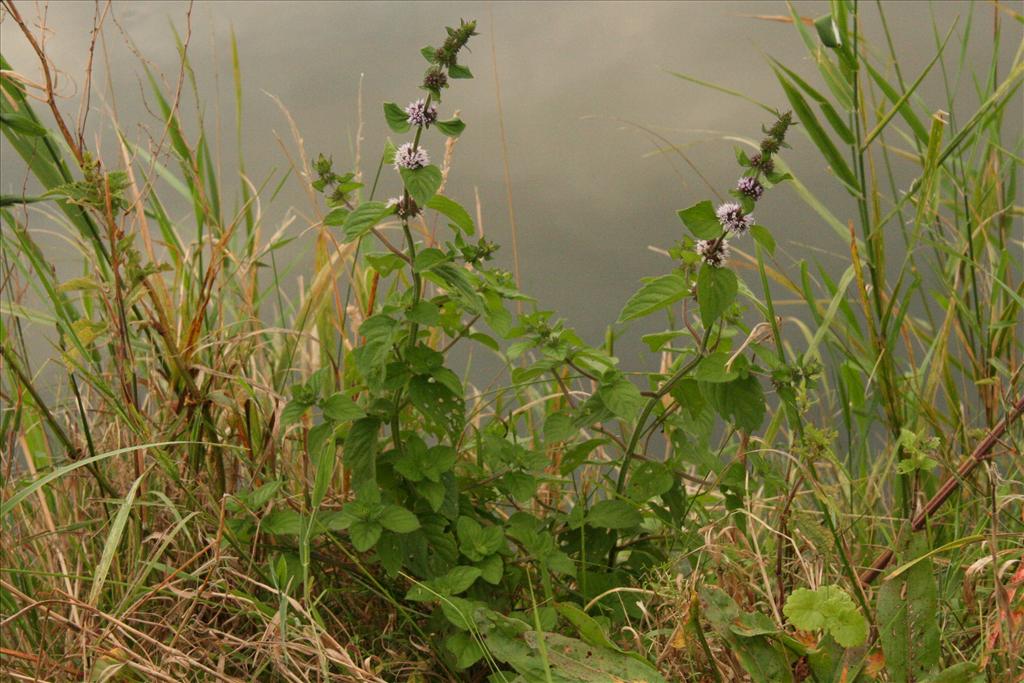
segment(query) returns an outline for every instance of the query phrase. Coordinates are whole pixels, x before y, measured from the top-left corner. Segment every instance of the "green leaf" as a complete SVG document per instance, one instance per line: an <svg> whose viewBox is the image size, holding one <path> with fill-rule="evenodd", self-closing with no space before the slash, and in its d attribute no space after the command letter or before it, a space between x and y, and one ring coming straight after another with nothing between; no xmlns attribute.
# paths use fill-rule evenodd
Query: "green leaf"
<svg viewBox="0 0 1024 683"><path fill-rule="evenodd" d="M464 401L447 387L433 378L417 374L409 383L409 397L416 409L431 422L454 436L462 432L464 420Z"/></svg>
<svg viewBox="0 0 1024 683"><path fill-rule="evenodd" d="M722 234L723 228L717 217L711 201L705 200L683 210L676 212L680 219L695 237L706 240L714 239Z"/></svg>
<svg viewBox="0 0 1024 683"><path fill-rule="evenodd" d="M560 412L549 413L545 420L543 432L545 443L551 445L560 442L569 440L578 433L570 416Z"/></svg>
<svg viewBox="0 0 1024 683"><path fill-rule="evenodd" d="M9 112L0 112L0 124L8 127L20 134L35 137L45 136L47 132L46 128L27 116L22 115Z"/></svg>
<svg viewBox="0 0 1024 683"><path fill-rule="evenodd" d="M619 316L618 322L624 322L643 317L663 308L670 306L685 297L689 292L688 282L682 273L677 271L672 273L647 280L643 286L627 301Z"/></svg>
<svg viewBox="0 0 1024 683"><path fill-rule="evenodd" d="M831 14L827 14L815 20L814 25L822 42L826 47L833 48L838 48L842 46L842 39L837 26Z"/></svg>
<svg viewBox="0 0 1024 683"><path fill-rule="evenodd" d="M435 266L448 261L448 256L441 250L434 248L428 248L419 252L414 260L413 269L415 272L420 273L431 269Z"/></svg>
<svg viewBox="0 0 1024 683"><path fill-rule="evenodd" d="M473 76L469 68L458 64L452 64L448 71L448 75L453 79L471 79Z"/></svg>
<svg viewBox="0 0 1024 683"><path fill-rule="evenodd" d="M378 434L381 422L377 418L367 417L354 422L344 442L344 463L351 475L352 487L361 500L379 501L379 494L376 479L376 459L379 447Z"/></svg>
<svg viewBox="0 0 1024 683"><path fill-rule="evenodd" d="M763 391L757 377L752 375L725 383L712 385L715 404L717 410L722 417L734 424L736 428L749 433L757 431L761 426L764 420L766 412L766 406Z"/></svg>
<svg viewBox="0 0 1024 683"><path fill-rule="evenodd" d="M915 563L896 578L883 581L877 596L877 619L880 639L890 679L896 683L905 683L921 679L937 665L941 654L939 624L935 616L938 611L938 591L930 558ZM901 562L908 562L928 553L928 541L924 535L913 535L908 546L900 555Z"/></svg>
<svg viewBox="0 0 1024 683"><path fill-rule="evenodd" d="M439 324L440 320L440 310L437 305L425 300L421 300L411 307L406 314L407 320L429 327Z"/></svg>
<svg viewBox="0 0 1024 683"><path fill-rule="evenodd" d="M333 209L325 216L323 221L325 225L335 227L344 225L347 218L351 212L348 208L341 206Z"/></svg>
<svg viewBox="0 0 1024 683"><path fill-rule="evenodd" d="M753 239L765 249L770 255L774 255L776 247L776 242L768 229L763 226L756 224L750 227L750 232Z"/></svg>
<svg viewBox="0 0 1024 683"><path fill-rule="evenodd" d="M385 117L391 130L397 133L404 133L410 130L410 126L407 113L400 107L396 104L392 102L386 102L383 106Z"/></svg>
<svg viewBox="0 0 1024 683"><path fill-rule="evenodd" d="M701 319L704 326L707 330L728 309L735 300L738 290L738 280L734 272L726 268L717 268L704 264L699 271L697 282L697 295Z"/></svg>
<svg viewBox="0 0 1024 683"><path fill-rule="evenodd" d="M341 227L347 241L353 241L369 233L371 229L387 216L394 213L394 208L388 206L382 202L365 202L350 213Z"/></svg>
<svg viewBox="0 0 1024 683"><path fill-rule="evenodd" d="M483 657L484 651L474 635L467 631L456 631L445 640L445 644L449 651L453 653L456 657L455 664L457 669L465 669L477 662Z"/></svg>
<svg viewBox="0 0 1024 683"><path fill-rule="evenodd" d="M642 521L642 515L630 504L623 500L613 499L600 501L588 510L586 520L591 526L610 529L627 529L639 525Z"/></svg>
<svg viewBox="0 0 1024 683"><path fill-rule="evenodd" d="M791 594L784 605L783 613L796 628L805 631L827 630L840 645L847 648L861 646L867 639L869 626L867 621L858 609L849 594L837 585L827 585L813 591L805 588L798 589Z"/></svg>
<svg viewBox="0 0 1024 683"><path fill-rule="evenodd" d="M789 82L777 68L776 75L793 109L796 113L805 131L830 165L838 178L847 185L851 192L858 191L859 186L855 176L803 97Z"/></svg>
<svg viewBox="0 0 1024 683"><path fill-rule="evenodd" d="M602 379L601 384L596 394L600 401L615 415L627 421L632 421L637 415L643 405L644 400L638 388L622 374L616 371L609 371Z"/></svg>
<svg viewBox="0 0 1024 683"><path fill-rule="evenodd" d="M426 204L427 208L435 210L449 218L455 226L467 235L473 235L475 231L475 226L473 220L470 215L461 205L449 198L443 195L434 195Z"/></svg>
<svg viewBox="0 0 1024 683"><path fill-rule="evenodd" d="M279 509L272 512L263 518L260 526L263 531L269 533L276 535L299 535L302 530L302 517L297 511L290 509Z"/></svg>
<svg viewBox="0 0 1024 683"><path fill-rule="evenodd" d="M411 532L416 530L421 526L415 514L400 506L396 505L386 505L378 520L381 526L386 529L393 532L402 534Z"/></svg>
<svg viewBox="0 0 1024 683"><path fill-rule="evenodd" d="M726 370L725 366L731 356L728 351L717 351L700 360L694 372L694 379L705 382L718 383L731 382L739 377L739 373L734 370Z"/></svg>
<svg viewBox="0 0 1024 683"><path fill-rule="evenodd" d="M635 467L631 473L625 493L626 497L637 503L643 503L666 492L672 488L675 480L672 474L664 464L659 462L644 462Z"/></svg>
<svg viewBox="0 0 1024 683"><path fill-rule="evenodd" d="M433 165L429 165L418 169L400 169L400 174L406 189L417 205L421 207L425 206L441 186L443 179L440 169Z"/></svg>
<svg viewBox="0 0 1024 683"><path fill-rule="evenodd" d="M355 549L361 552L367 551L373 547L380 538L383 528L380 523L370 520L357 520L352 523L348 530L350 539Z"/></svg>
<svg viewBox="0 0 1024 683"><path fill-rule="evenodd" d="M321 405L321 409L325 417L335 422L343 423L352 421L365 417L364 411L352 399L347 393L336 393L325 400Z"/></svg>
<svg viewBox="0 0 1024 683"><path fill-rule="evenodd" d="M443 133L449 137L457 137L464 131L466 124L458 118L454 118L446 121L437 121L434 125Z"/></svg>

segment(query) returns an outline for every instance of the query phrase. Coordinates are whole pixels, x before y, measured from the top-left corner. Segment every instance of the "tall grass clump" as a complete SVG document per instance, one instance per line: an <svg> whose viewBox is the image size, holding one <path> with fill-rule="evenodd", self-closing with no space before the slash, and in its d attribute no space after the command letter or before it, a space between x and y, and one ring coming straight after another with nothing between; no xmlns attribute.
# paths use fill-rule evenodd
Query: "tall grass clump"
<svg viewBox="0 0 1024 683"><path fill-rule="evenodd" d="M971 7L961 28L935 26L936 54L920 74L905 74L881 4L882 36L862 34L863 3L838 0L816 21L790 15L818 73L812 79L773 59L780 103L735 138L736 183L677 213L684 230L661 274L644 279L600 344L590 344L519 288L448 181L465 121L449 112L446 95L466 78L477 23L463 20L421 53L426 63L416 91L396 93L381 112L394 137L372 147L368 169L336 166L329 150L311 156L294 125L288 172L257 179L244 164L220 176L213 156L219 132L184 117L180 93L196 84L183 37L179 78L169 85L146 69L160 129L142 144L111 114L112 137L102 149L87 146L83 115L73 119L53 90L56 68L16 2L3 0L3 12L37 54L41 76L0 59L0 112L6 152L20 155L33 184L2 199L0 334L3 546L0 552L0 668L11 680L326 681L1011 681L1024 673L1024 475L1021 456L1022 256L1019 105L1024 66L1020 42L1007 74L998 65L1020 16L1000 5ZM838 274L805 260L788 263L772 232L771 198L798 197L849 257ZM660 359L648 372L626 374L613 350L634 321L654 317L666 328L641 338ZM468 345L495 356L505 369L502 387L481 388L455 370L455 353ZM950 39L984 12L993 16L992 64L978 69ZM290 242L312 254L313 270L293 298L278 257ZM286 182L300 183L310 203L301 227L270 210ZM801 179L823 171L849 198L850 212L816 197ZM58 277L48 241L56 235L75 249L77 275ZM785 152L801 135L821 153L816 168L788 166ZM917 88L941 73L946 101L926 102ZM232 40L238 137L242 129L240 59ZM969 81L978 104L965 107L957 85Z"/></svg>

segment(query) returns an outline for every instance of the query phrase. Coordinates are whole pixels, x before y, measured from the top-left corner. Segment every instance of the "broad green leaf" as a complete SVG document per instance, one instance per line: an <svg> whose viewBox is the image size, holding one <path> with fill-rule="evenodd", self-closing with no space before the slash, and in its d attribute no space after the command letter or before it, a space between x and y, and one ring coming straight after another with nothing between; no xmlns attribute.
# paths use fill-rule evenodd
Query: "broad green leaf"
<svg viewBox="0 0 1024 683"><path fill-rule="evenodd" d="M739 373L735 369L726 370L725 366L731 356L728 351L717 351L701 359L696 368L693 376L696 380L705 382L718 383L731 382L739 377ZM738 365L738 362L733 364Z"/></svg>
<svg viewBox="0 0 1024 683"><path fill-rule="evenodd" d="M623 500L613 499L600 501L588 510L586 520L591 526L610 529L625 529L634 527L640 524L642 520L642 516L634 506Z"/></svg>
<svg viewBox="0 0 1024 683"><path fill-rule="evenodd" d="M385 117L391 130L397 133L404 133L410 130L410 126L407 113L399 106L392 102L386 102L383 106Z"/></svg>
<svg viewBox="0 0 1024 683"><path fill-rule="evenodd" d="M738 290L738 279L734 272L727 268L716 268L705 264L700 269L697 281L697 295L701 319L705 328L710 329L711 325L730 307L735 300Z"/></svg>
<svg viewBox="0 0 1024 683"><path fill-rule="evenodd" d="M348 422L365 417L364 411L353 401L351 396L346 393L336 393L325 400L321 405L321 409L325 417L335 422L341 423Z"/></svg>
<svg viewBox="0 0 1024 683"><path fill-rule="evenodd" d="M381 513L378 521L382 527L390 531L401 534L409 533L418 529L420 525L416 515L401 506L395 505L387 505Z"/></svg>
<svg viewBox="0 0 1024 683"><path fill-rule="evenodd" d="M684 298L689 292L687 280L681 272L675 272L647 280L639 290L626 303L619 316L618 322L624 322L643 317L661 309L668 307Z"/></svg>
<svg viewBox="0 0 1024 683"><path fill-rule="evenodd" d="M429 248L423 250L417 254L413 264L413 271L420 273L429 270L436 266L449 260L448 256L441 250L434 248Z"/></svg>
<svg viewBox="0 0 1024 683"><path fill-rule="evenodd" d="M628 421L632 421L643 406L644 400L638 388L622 374L616 371L609 371L602 380L596 395L607 408L617 416Z"/></svg>
<svg viewBox="0 0 1024 683"><path fill-rule="evenodd" d="M417 205L421 207L425 206L441 186L443 178L440 169L433 165L429 165L418 169L411 169L401 168L400 173L404 186Z"/></svg>
<svg viewBox="0 0 1024 683"><path fill-rule="evenodd" d="M723 230L722 226L716 215L714 207L708 199L683 210L678 211L677 215L696 238L707 240L714 239L721 235Z"/></svg>
<svg viewBox="0 0 1024 683"><path fill-rule="evenodd" d="M906 683L919 680L929 673L939 662L940 652L939 624L935 617L938 610L938 592L931 559L918 562L894 579L883 581L877 596L877 616L880 639L890 679L895 683ZM909 561L927 553L928 543L925 535L917 534L912 537L906 549L900 553L902 561Z"/></svg>
<svg viewBox="0 0 1024 683"><path fill-rule="evenodd" d="M357 520L351 524L348 530L349 536L354 548L361 552L369 551L377 542L382 534L383 528L380 523L370 520Z"/></svg>
<svg viewBox="0 0 1024 683"><path fill-rule="evenodd" d="M346 241L354 241L367 234L375 226L386 217L394 213L394 208L388 206L382 202L364 202L347 216L342 226Z"/></svg>
<svg viewBox="0 0 1024 683"><path fill-rule="evenodd" d="M278 535L299 535L302 531L302 516L296 511L288 508L275 510L263 518L260 525L262 530L267 533Z"/></svg>
<svg viewBox="0 0 1024 683"><path fill-rule="evenodd" d="M449 67L448 74L452 79L471 79L473 76L469 68L459 64L454 64Z"/></svg>
<svg viewBox="0 0 1024 683"><path fill-rule="evenodd" d="M766 406L763 391L757 376L749 375L744 378L739 378L730 382L713 385L713 395L716 409L723 418L731 422L736 428L749 433L757 431L763 423L766 413Z"/></svg>
<svg viewBox="0 0 1024 683"><path fill-rule="evenodd" d="M475 226L473 220L470 215L461 205L449 198L443 195L434 195L426 204L427 208L435 210L449 218L455 226L467 235L473 235L475 231Z"/></svg>
<svg viewBox="0 0 1024 683"><path fill-rule="evenodd" d="M457 118L444 121L437 121L434 125L444 134L449 137L457 137L465 130L465 123Z"/></svg>
<svg viewBox="0 0 1024 683"><path fill-rule="evenodd" d="M378 501L380 496L376 480L376 459L379 447L378 436L381 421L376 418L366 417L354 422L344 442L344 463L351 476L352 487L361 500Z"/></svg>

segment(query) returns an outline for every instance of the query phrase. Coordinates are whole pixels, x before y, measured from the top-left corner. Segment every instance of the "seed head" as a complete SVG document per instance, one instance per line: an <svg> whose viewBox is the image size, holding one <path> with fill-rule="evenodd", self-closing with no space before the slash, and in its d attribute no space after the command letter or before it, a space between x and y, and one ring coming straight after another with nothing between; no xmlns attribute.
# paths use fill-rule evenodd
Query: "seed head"
<svg viewBox="0 0 1024 683"><path fill-rule="evenodd" d="M447 87L448 81L446 73L440 68L433 67L426 72L424 79L423 87L431 91L436 92L443 88Z"/></svg>

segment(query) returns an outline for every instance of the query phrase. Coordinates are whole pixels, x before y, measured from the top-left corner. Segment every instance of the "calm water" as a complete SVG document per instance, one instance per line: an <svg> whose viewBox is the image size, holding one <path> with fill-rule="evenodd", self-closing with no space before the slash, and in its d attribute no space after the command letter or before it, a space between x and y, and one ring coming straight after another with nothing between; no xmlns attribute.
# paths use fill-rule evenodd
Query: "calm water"
<svg viewBox="0 0 1024 683"><path fill-rule="evenodd" d="M357 95L361 81L364 110L364 171L371 176L387 130L380 114L380 102L413 100L424 65L418 48L439 41L445 24L457 24L460 17L479 19L479 33L464 61L478 78L456 82L444 97L442 115L461 109L469 127L459 143L448 193L470 207L479 192L486 234L503 245L499 261L511 270L512 255L491 51L493 46L504 108L523 290L536 296L543 308L560 311L587 339L597 343L643 275L664 273L672 264L647 246L669 247L683 233L674 211L711 195L700 179L676 153L660 153L667 143L678 145L717 189L727 191L737 174L729 135L756 137L767 114L750 104L672 77L668 69L716 82L775 107L786 108L785 99L764 57L773 56L818 84L816 72L792 26L751 16L786 14L782 2L590 3L461 3L197 2L192 11L190 56L199 79L199 98L208 126L223 125L215 153L227 172L236 158L229 36L232 27L238 37L244 85L244 152L249 173L258 184L272 173L277 180L288 163L275 135L292 147L288 124L270 95L279 96L296 119L309 154L331 154L340 170L352 165L358 116ZM89 135L111 136L104 111L114 110L129 136L144 144L160 123L142 104L143 71L117 26L108 19L104 50L98 50ZM772 228L780 244L779 261L785 268L806 257L839 274L847 262L847 246L787 187L769 194L758 208L758 221ZM941 37L959 15L959 30L966 26L966 2L889 2L885 6L907 81L914 80L936 51L932 20ZM177 53L171 26L185 34L185 2L115 2L112 16L169 85L177 79ZM49 48L73 106L81 82L94 4L62 1L49 6ZM798 129L786 159L811 190L820 195L843 222L855 216L855 208ZM264 235L272 234L291 211L300 217L289 230L299 233L312 212L299 182L292 178L273 204L264 204ZM966 56L975 69L984 70L990 55L991 6L978 4ZM0 27L4 56L33 79L38 74L31 55L9 17ZM25 181L21 161L2 143L2 192L19 192ZM938 68L920 89L931 110L947 107ZM77 275L73 259L57 237L40 236L64 273ZM627 368L643 366L640 342L625 342L617 348ZM867 36L882 40L876 5L862 2ZM969 77L960 81L962 121L976 102ZM1019 26L1004 22L1007 64L1019 38ZM814 17L827 12L827 3L798 2L801 14ZM302 249L293 252L295 276L309 272ZM182 108L186 119L194 118L194 97L187 88ZM444 151L435 136L427 144L436 160ZM912 177L907 169L897 170L905 188ZM20 11L31 17L36 8L22 1ZM189 225L189 210L182 206L176 214ZM37 216L33 228L50 228ZM954 36L952 57L962 42ZM398 186L388 173L389 192Z"/></svg>

